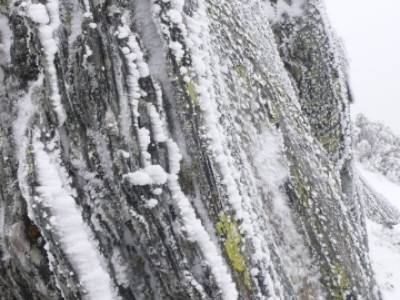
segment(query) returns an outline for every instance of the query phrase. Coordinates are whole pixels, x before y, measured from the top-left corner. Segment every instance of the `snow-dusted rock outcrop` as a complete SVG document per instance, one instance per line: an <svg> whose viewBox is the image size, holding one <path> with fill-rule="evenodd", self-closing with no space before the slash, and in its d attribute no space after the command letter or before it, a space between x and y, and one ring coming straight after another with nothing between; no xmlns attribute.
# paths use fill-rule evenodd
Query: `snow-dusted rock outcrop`
<svg viewBox="0 0 400 300"><path fill-rule="evenodd" d="M380 299L369 260L362 195L353 172L349 108L351 98L346 75L346 65L320 0L289 1L189 0L82 1L62 0L0 0L0 299Z"/></svg>

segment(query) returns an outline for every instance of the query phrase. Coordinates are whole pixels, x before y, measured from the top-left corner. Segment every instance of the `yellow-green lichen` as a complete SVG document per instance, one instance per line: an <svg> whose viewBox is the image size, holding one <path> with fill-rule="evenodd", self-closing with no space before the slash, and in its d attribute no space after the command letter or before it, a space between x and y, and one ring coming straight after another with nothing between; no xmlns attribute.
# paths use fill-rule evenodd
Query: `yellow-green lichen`
<svg viewBox="0 0 400 300"><path fill-rule="evenodd" d="M343 299L346 295L349 290L350 286L350 282L349 278L347 274L340 265L339 263L334 263L332 270L337 279L337 286L334 287L332 292L334 299Z"/></svg>
<svg viewBox="0 0 400 300"><path fill-rule="evenodd" d="M251 284L250 276L247 269L245 260L240 250L242 237L239 231L237 223L229 216L222 212L219 216L219 221L216 226L217 234L224 239L223 243L225 252L233 269L240 274L241 274L243 283L246 288L250 290Z"/></svg>
<svg viewBox="0 0 400 300"><path fill-rule="evenodd" d="M309 70L309 75L311 79L318 79L320 77L320 73L318 69L317 68L313 68Z"/></svg>
<svg viewBox="0 0 400 300"><path fill-rule="evenodd" d="M324 235L323 226L320 221L318 217L317 216L313 216L309 218L309 221L312 228L315 233L316 234L320 235Z"/></svg>
<svg viewBox="0 0 400 300"><path fill-rule="evenodd" d="M192 82L188 82L186 86L186 91L189 97L192 104L193 105L199 105L198 98L197 92L193 83Z"/></svg>
<svg viewBox="0 0 400 300"><path fill-rule="evenodd" d="M65 20L67 24L71 26L72 22L72 14L70 10L66 10L65 15Z"/></svg>
<svg viewBox="0 0 400 300"><path fill-rule="evenodd" d="M246 83L248 89L249 88L251 87L251 80L247 72L246 68L242 65L236 65L234 68L234 69L240 78Z"/></svg>
<svg viewBox="0 0 400 300"><path fill-rule="evenodd" d="M330 154L335 154L339 152L340 148L340 142L339 138L329 133L321 133L318 137L318 139L319 141L328 152Z"/></svg>
<svg viewBox="0 0 400 300"><path fill-rule="evenodd" d="M217 13L213 6L208 6L207 9L207 13L208 17L218 16L217 15Z"/></svg>
<svg viewBox="0 0 400 300"><path fill-rule="evenodd" d="M297 167L292 167L291 170L291 174L292 184L296 194L299 199L301 203L305 208L309 208L310 207L310 203L309 194L303 182L301 173L300 172Z"/></svg>
<svg viewBox="0 0 400 300"><path fill-rule="evenodd" d="M276 104L269 102L268 105L269 111L271 118L271 122L273 123L277 123L279 120L279 110Z"/></svg>

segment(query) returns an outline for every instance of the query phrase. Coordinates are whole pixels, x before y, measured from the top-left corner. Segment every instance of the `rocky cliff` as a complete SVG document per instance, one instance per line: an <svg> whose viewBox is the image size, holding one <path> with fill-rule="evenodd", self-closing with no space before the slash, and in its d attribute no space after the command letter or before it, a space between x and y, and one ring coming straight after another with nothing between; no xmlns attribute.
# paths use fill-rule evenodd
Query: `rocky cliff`
<svg viewBox="0 0 400 300"><path fill-rule="evenodd" d="M248 0L80 0L0 0L0 299L225 299L381 299L369 261L365 216L366 193L353 168L349 106L352 100L348 85L346 60L326 17L324 5L320 0Z"/></svg>

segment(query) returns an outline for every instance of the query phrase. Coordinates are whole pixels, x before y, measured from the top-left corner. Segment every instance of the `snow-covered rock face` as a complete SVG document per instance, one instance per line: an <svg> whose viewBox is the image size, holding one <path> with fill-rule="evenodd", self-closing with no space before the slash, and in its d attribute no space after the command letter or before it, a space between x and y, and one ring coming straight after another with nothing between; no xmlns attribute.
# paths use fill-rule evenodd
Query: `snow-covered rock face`
<svg viewBox="0 0 400 300"><path fill-rule="evenodd" d="M365 223L359 191L352 176L349 117L349 96L345 69L321 3L317 1L168 0L104 1L0 1L0 23L10 27L1 27L0 69L0 162L0 292L7 299L379 299L368 256Z"/></svg>

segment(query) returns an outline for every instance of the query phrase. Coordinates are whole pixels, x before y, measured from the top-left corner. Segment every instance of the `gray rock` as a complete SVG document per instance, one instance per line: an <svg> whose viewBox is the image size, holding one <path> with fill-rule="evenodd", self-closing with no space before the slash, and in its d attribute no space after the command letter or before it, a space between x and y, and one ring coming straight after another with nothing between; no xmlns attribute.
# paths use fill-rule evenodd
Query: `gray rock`
<svg viewBox="0 0 400 300"><path fill-rule="evenodd" d="M0 2L1 14L8 18L12 34L11 63L3 62L0 91L0 299L235 299L381 299L369 262L362 193L353 177L349 107L351 99L344 61L319 0L308 0L299 5L293 1L256 1L176 0L94 1L48 0L31 4L21 1Z"/></svg>

